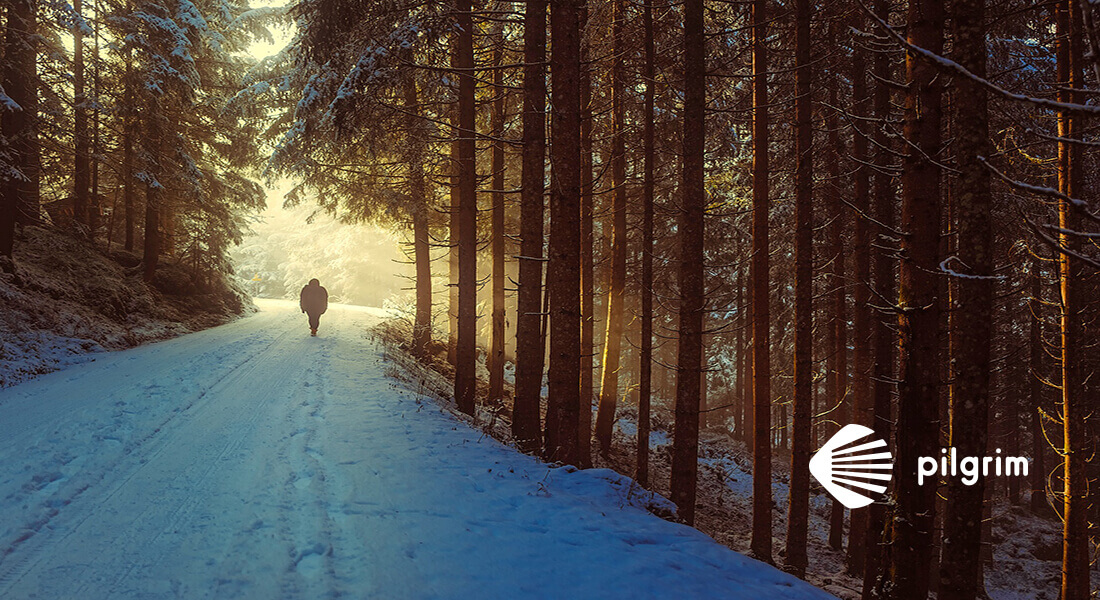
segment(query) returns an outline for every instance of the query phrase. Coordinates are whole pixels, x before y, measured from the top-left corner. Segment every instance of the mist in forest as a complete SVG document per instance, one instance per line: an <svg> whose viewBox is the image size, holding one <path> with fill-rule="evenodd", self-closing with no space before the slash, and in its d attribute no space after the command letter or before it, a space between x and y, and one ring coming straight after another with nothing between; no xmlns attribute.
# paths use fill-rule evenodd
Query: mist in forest
<svg viewBox="0 0 1100 600"><path fill-rule="evenodd" d="M284 186L269 192L266 209L253 216L249 232L230 254L236 275L243 286L256 297L296 299L302 286L315 276L326 287L333 302L370 306L403 306L411 300L410 283L412 268L402 251L402 240L390 231L370 224L349 224L307 202L293 207L283 207Z"/></svg>

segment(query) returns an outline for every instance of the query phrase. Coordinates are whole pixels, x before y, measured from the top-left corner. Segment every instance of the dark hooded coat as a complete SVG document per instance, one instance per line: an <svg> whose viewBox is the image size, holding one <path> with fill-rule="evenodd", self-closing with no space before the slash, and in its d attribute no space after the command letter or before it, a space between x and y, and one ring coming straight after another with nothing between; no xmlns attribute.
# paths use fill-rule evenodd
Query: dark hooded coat
<svg viewBox="0 0 1100 600"><path fill-rule="evenodd" d="M323 314L327 311L328 298L328 294L326 289L320 285L318 279L312 279L302 290L300 294L300 307L302 311L312 315L318 315Z"/></svg>

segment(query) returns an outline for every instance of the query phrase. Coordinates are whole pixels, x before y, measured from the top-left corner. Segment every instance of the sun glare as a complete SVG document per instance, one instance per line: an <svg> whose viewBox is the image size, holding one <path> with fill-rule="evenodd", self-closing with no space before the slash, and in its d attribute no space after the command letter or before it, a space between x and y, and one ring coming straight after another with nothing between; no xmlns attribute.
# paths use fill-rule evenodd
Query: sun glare
<svg viewBox="0 0 1100 600"><path fill-rule="evenodd" d="M247 50L248 54L256 60L260 61L281 51L292 40L294 26L290 24L269 26L269 30L272 36L272 40L260 39L254 40ZM265 2L261 1L252 4L251 8L255 9L271 7L281 7L290 5L289 0L273 0Z"/></svg>

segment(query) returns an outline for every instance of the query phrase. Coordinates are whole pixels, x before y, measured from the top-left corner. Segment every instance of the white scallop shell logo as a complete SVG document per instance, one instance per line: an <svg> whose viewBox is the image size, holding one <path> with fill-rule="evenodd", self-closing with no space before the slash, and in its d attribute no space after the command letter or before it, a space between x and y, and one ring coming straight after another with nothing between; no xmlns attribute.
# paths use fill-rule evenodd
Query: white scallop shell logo
<svg viewBox="0 0 1100 600"><path fill-rule="evenodd" d="M892 457L889 451L875 452L887 446L885 441L877 439L855 445L850 444L874 434L873 429L857 424L848 424L828 440L809 462L810 473L824 486L826 491L847 508L854 509L865 507L875 501L865 493L881 494L886 491L885 485L891 479Z"/></svg>

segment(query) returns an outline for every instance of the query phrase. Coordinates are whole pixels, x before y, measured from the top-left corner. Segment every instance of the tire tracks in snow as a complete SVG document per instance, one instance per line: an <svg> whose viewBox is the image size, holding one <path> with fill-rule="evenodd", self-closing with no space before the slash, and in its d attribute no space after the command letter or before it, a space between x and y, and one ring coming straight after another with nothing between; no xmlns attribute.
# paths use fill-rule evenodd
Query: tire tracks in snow
<svg viewBox="0 0 1100 600"><path fill-rule="evenodd" d="M222 466L227 456L239 450L272 399L273 394L258 394L260 401L257 405L240 404L229 430L218 435L226 440L212 457L207 455L202 463L195 461L193 465L197 466L206 463L199 476L189 483L193 489L202 490L213 472ZM177 531L188 518L197 506L206 499L200 494L192 494L184 497L182 501L170 514L167 524L149 541L149 545L160 550L154 558L141 563L133 562L114 583L110 589L118 592L138 567L147 568L161 563L170 549L156 543L166 534ZM273 390L281 389L289 378L290 370L284 370L281 377L269 382L265 385ZM240 373L231 381L223 379L226 388L248 377L253 369ZM278 338L269 348L288 335L289 331ZM209 390L212 396L217 393L214 389L220 382ZM246 415L245 419L240 419L240 415Z"/></svg>
<svg viewBox="0 0 1100 600"><path fill-rule="evenodd" d="M150 464L155 461L170 444L166 443L174 434L172 424L182 417L193 417L208 406L210 400L221 390L250 376L262 362L260 358L272 352L293 332L288 319L283 331L219 377L182 401L143 436L128 446L115 463L103 466L99 473L100 477L75 490L71 496L55 501L57 505L49 510L44 517L25 525L23 534L7 548L0 558L0 596L4 596L55 547L62 543L102 510L103 506L113 498ZM80 519L66 529L59 538L52 525L65 508L80 500L92 501L84 495L121 470L126 470L126 463L130 463L127 475L121 479ZM155 507L156 503L147 503L146 507L134 521L140 521ZM233 444L231 438L223 448L222 457ZM217 463L211 463L203 477L207 476ZM253 418L262 411L255 410Z"/></svg>

